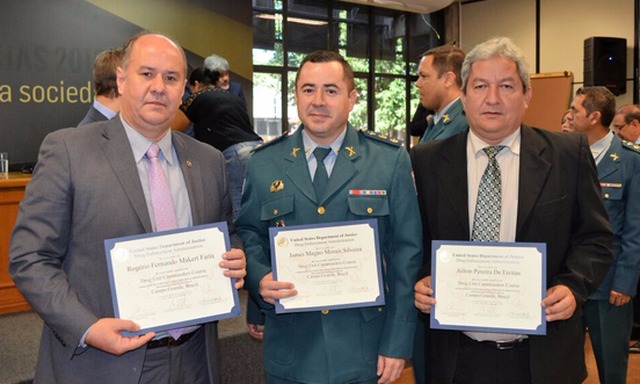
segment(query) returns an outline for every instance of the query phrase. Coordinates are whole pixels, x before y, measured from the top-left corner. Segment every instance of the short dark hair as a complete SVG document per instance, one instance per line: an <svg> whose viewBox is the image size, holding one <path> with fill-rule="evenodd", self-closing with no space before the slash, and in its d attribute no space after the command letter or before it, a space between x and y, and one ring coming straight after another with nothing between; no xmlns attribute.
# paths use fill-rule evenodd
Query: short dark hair
<svg viewBox="0 0 640 384"><path fill-rule="evenodd" d="M445 72L453 72L456 77L456 83L458 87L462 86L461 68L465 57L465 52L461 49L450 44L450 45L441 46L430 49L422 54L421 57L423 58L427 56L433 56L433 67L437 71L439 79Z"/></svg>
<svg viewBox="0 0 640 384"><path fill-rule="evenodd" d="M207 85L215 85L218 80L220 76L220 72L216 71L212 71L207 68L200 67L193 70L190 75L188 79L188 85L195 85L196 80L197 81L202 84Z"/></svg>
<svg viewBox="0 0 640 384"><path fill-rule="evenodd" d="M316 63L322 63L337 62L341 64L343 68L343 73L344 79L347 83L349 93L350 92L355 89L355 85L353 69L343 56L336 52L327 50L317 50L306 56L301 63L296 76L296 88L299 78L300 71L307 62Z"/></svg>
<svg viewBox="0 0 640 384"><path fill-rule="evenodd" d="M101 52L95 58L93 69L93 77L96 95L101 96L105 96L111 98L115 98L119 96L117 87L116 74L116 70L120 63L122 56L122 50L119 48L112 48Z"/></svg>
<svg viewBox="0 0 640 384"><path fill-rule="evenodd" d="M615 116L615 98L611 91L603 86L594 86L592 87L581 87L576 92L576 96L581 95L585 96L582 105L585 109L588 115L596 111L600 112L601 118L601 124L606 127L610 126Z"/></svg>

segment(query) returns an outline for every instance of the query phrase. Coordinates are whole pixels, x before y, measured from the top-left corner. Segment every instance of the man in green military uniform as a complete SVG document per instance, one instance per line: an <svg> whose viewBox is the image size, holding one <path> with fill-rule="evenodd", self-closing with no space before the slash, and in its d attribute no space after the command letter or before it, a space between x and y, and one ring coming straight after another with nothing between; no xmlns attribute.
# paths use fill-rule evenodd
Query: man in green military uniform
<svg viewBox="0 0 640 384"><path fill-rule="evenodd" d="M408 153L398 142L370 132L358 131L348 124L348 117L357 99L352 68L339 54L328 51L316 51L303 60L296 79L296 100L302 125L295 133L283 136L258 148L249 162L237 230L244 241L248 262L247 288L266 315L264 338L264 363L268 383L390 383L398 379L411 352L416 319L412 291L422 257L421 240L421 227ZM297 292L294 283L274 280L271 266L269 228L278 226L309 225L377 218L379 246L381 252L386 305L381 306L275 314L274 307L275 300L295 296ZM327 149L328 155L319 163L313 151L318 147ZM328 176L324 190L316 192L314 181Z"/></svg>

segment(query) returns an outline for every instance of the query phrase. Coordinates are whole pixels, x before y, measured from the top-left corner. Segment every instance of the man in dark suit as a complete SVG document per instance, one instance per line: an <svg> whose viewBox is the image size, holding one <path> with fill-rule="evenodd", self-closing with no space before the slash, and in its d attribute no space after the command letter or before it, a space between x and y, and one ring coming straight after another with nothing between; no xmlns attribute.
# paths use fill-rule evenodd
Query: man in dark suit
<svg viewBox="0 0 640 384"><path fill-rule="evenodd" d="M452 45L447 45L431 49L424 53L420 61L418 72L418 78L415 84L420 89L420 100L422 107L435 112L420 140L422 142L434 140L440 140L458 133L468 128L464 110L460 99L461 93L460 89L461 83L460 71L465 55L464 51Z"/></svg>
<svg viewBox="0 0 640 384"><path fill-rule="evenodd" d="M77 126L82 126L94 122L108 120L114 117L120 111L120 102L116 78L116 71L122 57L122 50L118 48L113 48L104 51L97 55L94 62L93 73L93 78L95 90L95 100L85 116Z"/></svg>
<svg viewBox="0 0 640 384"><path fill-rule="evenodd" d="M547 332L545 336L429 329L427 333L427 372L430 383L492 383L581 383L587 374L584 360L581 306L602 280L612 260L612 235L599 193L594 163L585 136L554 133L522 125L522 120L531 97L529 77L522 53L508 38L496 38L480 44L468 53L462 68L462 99L471 130L447 139L417 146L411 154L423 224L424 253L431 254L431 240L448 240L467 241L471 239L481 177L490 163L487 146L500 146L495 161L502 181L499 217L496 236L500 242L546 242L547 255L546 274L546 295L541 302L547 323ZM415 286L415 304L422 312L427 313L437 304L431 284L431 260L427 258L420 279Z"/></svg>
<svg viewBox="0 0 640 384"><path fill-rule="evenodd" d="M236 223L240 236L244 239L248 262L247 288L267 317L264 330L264 364L269 383L390 383L397 380L411 351L417 313L413 307L413 286L421 260L420 221L411 173L409 155L399 142L368 131L358 131L347 122L357 97L352 69L341 55L329 51L316 51L302 61L296 81L296 97L299 115L303 123L293 134L282 136L258 148L249 161L241 211ZM278 226L314 225L375 218L378 224L379 245L384 272L385 305L277 314L274 309L274 300L297 296L293 282L274 280L271 261L269 228ZM323 180L327 180L324 192L316 191L313 182L326 167ZM316 160L315 149L324 150L326 157L322 160ZM338 267L338 274L349 271ZM342 260L348 258L347 254L338 257Z"/></svg>
<svg viewBox="0 0 640 384"><path fill-rule="evenodd" d="M441 140L459 133L467 129L468 125L461 99L461 69L465 54L463 50L452 45L445 45L428 50L422 56L418 70L418 78L415 84L420 90L420 101L422 108L434 112L426 119L427 125L421 136L420 142L428 142L434 140ZM425 323L428 319L424 315L420 314L414 342L413 369L416 384L424 384L426 372L424 367L425 357ZM431 257L427 253L423 257Z"/></svg>
<svg viewBox="0 0 640 384"><path fill-rule="evenodd" d="M633 306L632 299L636 293L640 263L640 189L640 147L628 141L623 142L609 128L615 114L615 97L606 87L585 87L578 90L571 105L575 131L587 134L591 152L596 163L602 196L614 234L614 250L615 260L597 291L590 296L584 307L584 319L589 332L597 364L600 382L610 384L623 384L627 382L628 350L633 321Z"/></svg>
<svg viewBox="0 0 640 384"><path fill-rule="evenodd" d="M159 211L170 212L175 216L174 227L184 227L227 220L230 229L231 249L220 256L224 275L237 279L236 287L242 286L245 270L245 261L240 239L235 235L222 154L213 148L177 132L171 132L170 127L180 104L186 77L186 61L183 50L168 38L155 34L141 34L133 37L125 47L117 78L122 101L121 114L116 118L80 129L64 129L48 135L42 145L37 166L22 202L11 241L9 271L18 288L45 322L35 375L35 383L219 383L217 325L213 323L190 327L179 337L169 336L167 331L132 337L123 336L122 331L137 331L140 327L130 319L115 319L103 240L157 231ZM161 150L158 160L168 184L171 203L153 210L149 160L145 155L149 148Z"/></svg>

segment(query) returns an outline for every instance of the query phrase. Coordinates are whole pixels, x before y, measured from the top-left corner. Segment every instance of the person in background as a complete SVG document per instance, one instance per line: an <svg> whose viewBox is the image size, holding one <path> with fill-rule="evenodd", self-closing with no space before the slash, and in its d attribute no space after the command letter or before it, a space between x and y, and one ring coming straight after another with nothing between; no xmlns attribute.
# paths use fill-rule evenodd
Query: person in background
<svg viewBox="0 0 640 384"><path fill-rule="evenodd" d="M615 260L597 291L590 296L583 308L585 324L588 328L597 364L600 382L610 384L626 384L627 378L629 343L633 322L633 307L632 298L636 295L640 268L640 148L632 143L620 140L609 128L615 114L615 96L605 87L585 87L578 89L571 105L575 131L586 134L597 168L602 197L614 235L614 256Z"/></svg>
<svg viewBox="0 0 640 384"><path fill-rule="evenodd" d="M410 122L407 123L407 131L411 134L409 135L419 139L423 136L430 122L433 117L433 112L428 110L420 103L418 105Z"/></svg>
<svg viewBox="0 0 640 384"><path fill-rule="evenodd" d="M317 51L308 55L302 62L297 74L295 94L301 125L294 133L281 136L256 149L249 162L240 215L235 223L244 242L248 263L247 289L266 315L263 341L264 363L268 383L391 383L398 379L411 352L417 314L413 305L412 287L421 260L420 221L407 151L397 139L383 137L370 131L358 131L347 121L357 99L353 70L340 54L329 51ZM269 229L278 226L314 225L359 219L377 219L381 262L384 266L385 305L275 314L274 301L298 295L293 282L275 280L272 270Z"/></svg>
<svg viewBox="0 0 640 384"><path fill-rule="evenodd" d="M617 110L613 122L614 132L623 140L629 141L629 142L640 145L640 106L632 104L628 104L621 107Z"/></svg>
<svg viewBox="0 0 640 384"><path fill-rule="evenodd" d="M85 116L77 126L82 126L94 122L108 120L114 117L120 111L120 101L116 78L116 70L120 63L122 56L122 50L119 48L113 48L104 51L97 55L94 62L93 73L93 77L95 92L95 100Z"/></svg>
<svg viewBox="0 0 640 384"><path fill-rule="evenodd" d="M180 130L185 127L189 122L193 123L195 138L212 146L221 151L225 156L227 174L233 207L233 217L237 219L240 209L243 183L246 171L247 162L254 148L262 143L262 139L253 130L244 102L238 97L216 86L219 76L219 72L213 72L205 68L196 68L189 77L188 83L192 94L181 106L173 128Z"/></svg>
<svg viewBox="0 0 640 384"><path fill-rule="evenodd" d="M585 135L568 135L525 126L522 121L531 99L530 77L522 52L509 38L500 37L481 43L468 53L462 67L462 99L471 130L434 143L421 143L412 150L412 161L423 226L424 255L431 255L433 240L520 242L540 242L546 244L546 293L540 303L547 323L545 336L504 333L431 329L427 331L427 374L430 383L445 384L555 384L580 383L588 376L584 359L581 306L603 279L613 259L611 248L613 237L599 193L595 168ZM420 311L428 314L437 303L437 290L448 289L446 285L433 288L431 280L431 258L427 258L415 287L415 304ZM486 216L485 194L479 194L484 173L491 163L501 181L499 192L483 189L491 196L500 196L495 215ZM489 236L483 236L483 229L496 228ZM482 223L487 217L498 218Z"/></svg>
<svg viewBox="0 0 640 384"><path fill-rule="evenodd" d="M220 75L217 81L214 85L217 87L227 91L232 94L240 98L246 106L246 101L243 93L241 84L230 80L230 67L228 62L224 57L214 54L206 57L203 63L204 68L208 69L213 72L218 72Z"/></svg>
<svg viewBox="0 0 640 384"><path fill-rule="evenodd" d="M468 125L461 99L461 68L465 55L464 51L452 45L445 45L428 50L422 55L418 70L418 78L415 84L419 89L421 106L422 110L433 112L424 116L425 129L419 142L428 142L434 140L441 140L459 133L467 129ZM425 331L428 317L420 313L414 342L413 365L414 380L419 384L424 384L426 380ZM431 256L424 253L424 257Z"/></svg>
<svg viewBox="0 0 640 384"><path fill-rule="evenodd" d="M178 110L186 80L186 59L182 47L161 34L141 33L132 37L124 47L122 61L117 70L118 89L121 95L121 112L115 119L89 125L82 129L64 129L53 132L44 139L35 171L22 201L10 242L9 272L17 287L44 322L34 382L76 384L96 383L107 384L205 384L220 383L217 322L187 327L179 337L162 330L128 338L123 332L137 332L141 327L130 319L115 319L104 240L223 221L228 223L231 249L216 258L224 276L236 279L236 288L243 286L246 261L233 225L231 203L226 181L223 155L210 147L169 128ZM159 203L152 185L163 179L168 196Z"/></svg>
<svg viewBox="0 0 640 384"><path fill-rule="evenodd" d="M573 119L573 114L570 108L563 114L561 121L561 131L564 132L574 132Z"/></svg>
<svg viewBox="0 0 640 384"><path fill-rule="evenodd" d="M439 140L454 135L467 129L468 125L460 98L461 93L460 88L461 82L460 69L465 56L464 51L452 45L446 45L428 50L422 56L418 70L418 78L415 84L419 89L421 103L424 108L436 112L421 138L421 143L433 140Z"/></svg>

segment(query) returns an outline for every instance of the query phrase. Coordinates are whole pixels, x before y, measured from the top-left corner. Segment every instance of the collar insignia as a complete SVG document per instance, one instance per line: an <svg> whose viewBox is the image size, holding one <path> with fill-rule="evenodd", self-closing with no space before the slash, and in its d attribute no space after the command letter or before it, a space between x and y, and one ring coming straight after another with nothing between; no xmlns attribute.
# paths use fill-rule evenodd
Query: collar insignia
<svg viewBox="0 0 640 384"><path fill-rule="evenodd" d="M353 157L355 154L355 150L352 146L348 146L344 148L346 149L344 150L348 151L348 157Z"/></svg>
<svg viewBox="0 0 640 384"><path fill-rule="evenodd" d="M444 114L442 117L444 123L448 123L450 120L450 118L448 114Z"/></svg>
<svg viewBox="0 0 640 384"><path fill-rule="evenodd" d="M617 161L619 157L617 153L613 153L609 156L614 160L612 161Z"/></svg>
<svg viewBox="0 0 640 384"><path fill-rule="evenodd" d="M294 147L292 150L291 154L293 157L297 157L297 153L302 149L299 147Z"/></svg>

